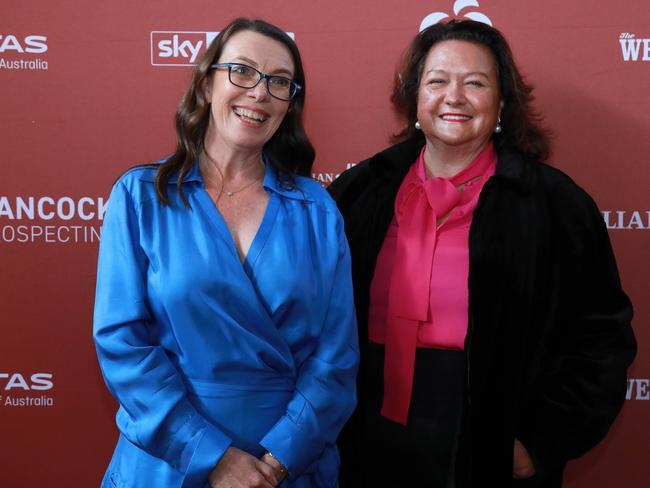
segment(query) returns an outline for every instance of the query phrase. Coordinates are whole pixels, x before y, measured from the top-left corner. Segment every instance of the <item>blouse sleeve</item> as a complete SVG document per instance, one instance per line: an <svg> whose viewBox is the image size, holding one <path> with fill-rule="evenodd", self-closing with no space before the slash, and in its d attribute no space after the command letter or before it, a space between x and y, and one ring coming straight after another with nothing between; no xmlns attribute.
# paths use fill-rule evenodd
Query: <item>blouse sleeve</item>
<svg viewBox="0 0 650 488"><path fill-rule="evenodd" d="M299 477L308 466L316 460L327 446L333 446L340 431L356 406L356 376L359 358L356 322L353 300L350 255L340 216L337 211L338 259L327 304L327 312L318 344L313 353L300 367L294 394L288 405L286 412L259 443L284 464L291 478Z"/></svg>
<svg viewBox="0 0 650 488"><path fill-rule="evenodd" d="M94 338L100 366L108 388L121 406L116 420L122 435L132 443L152 456L162 459L184 475L183 487L204 486L212 470L231 443L230 439L219 429L202 417L188 400L186 388L177 370L163 349L152 337L152 321L147 302L146 280L148 260L139 243L138 219L133 200L123 182L119 181L113 189L102 228L98 267L94 322Z"/></svg>

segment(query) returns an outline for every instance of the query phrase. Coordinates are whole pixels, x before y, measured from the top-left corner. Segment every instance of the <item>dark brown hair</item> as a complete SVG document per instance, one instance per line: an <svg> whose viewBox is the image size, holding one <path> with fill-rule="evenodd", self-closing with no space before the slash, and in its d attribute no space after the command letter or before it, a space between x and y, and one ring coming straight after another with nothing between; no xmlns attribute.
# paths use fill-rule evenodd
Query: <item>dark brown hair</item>
<svg viewBox="0 0 650 488"><path fill-rule="evenodd" d="M165 204L169 203L167 188L169 180L173 174L178 173L177 187L181 198L185 205L190 207L181 189L183 178L187 175L201 151L210 116L210 104L204 93L204 87L212 75L211 65L217 62L226 44L235 33L245 30L260 33L285 45L291 54L295 70L293 79L303 88L290 103L290 108L277 130L264 147L264 152L278 169L290 180L293 175L310 175L315 155L314 149L307 136L302 123L302 113L304 108L306 87L303 67L299 51L294 41L281 29L263 20L242 18L237 18L227 25L212 42L196 66L190 85L183 97L177 110L175 120L177 140L176 151L158 167L155 184L159 200Z"/></svg>
<svg viewBox="0 0 650 488"><path fill-rule="evenodd" d="M497 149L514 149L538 161L545 161L550 155L549 132L541 126L541 116L534 111L531 104L534 99L532 93L533 87L525 82L515 63L510 47L502 34L496 29L486 24L470 20L454 19L448 22L435 24L423 30L414 38L406 52L396 73L391 100L398 114L405 118L406 122L402 130L395 135L395 139L400 140L416 136L420 133L414 127L417 117L417 99L419 84L427 54L434 45L442 41L455 40L465 41L484 46L492 52L496 64L501 98L504 104L501 114L502 133L492 135Z"/></svg>

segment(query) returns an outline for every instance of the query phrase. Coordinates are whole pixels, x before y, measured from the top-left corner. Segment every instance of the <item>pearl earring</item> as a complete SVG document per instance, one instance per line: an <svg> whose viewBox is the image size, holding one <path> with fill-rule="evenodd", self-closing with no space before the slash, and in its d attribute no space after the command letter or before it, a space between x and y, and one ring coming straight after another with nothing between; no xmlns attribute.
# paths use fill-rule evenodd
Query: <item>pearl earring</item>
<svg viewBox="0 0 650 488"><path fill-rule="evenodd" d="M420 130L421 128L420 122L418 121L416 121L414 125L415 127L415 129Z"/></svg>
<svg viewBox="0 0 650 488"><path fill-rule="evenodd" d="M501 133L503 129L500 122L501 122L500 116L497 123L497 124L494 130L495 135L496 134L500 134Z"/></svg>

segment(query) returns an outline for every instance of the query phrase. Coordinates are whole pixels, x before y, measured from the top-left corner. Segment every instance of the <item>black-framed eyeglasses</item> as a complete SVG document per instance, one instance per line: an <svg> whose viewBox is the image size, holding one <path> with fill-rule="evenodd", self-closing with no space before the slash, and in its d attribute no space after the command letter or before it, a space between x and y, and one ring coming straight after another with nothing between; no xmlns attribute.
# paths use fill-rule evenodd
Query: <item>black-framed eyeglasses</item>
<svg viewBox="0 0 650 488"><path fill-rule="evenodd" d="M299 84L289 78L282 76L266 74L248 65L239 63L219 63L210 65L210 68L217 69L227 68L229 80L232 84L239 87L248 89L256 87L261 80L266 80L266 84L267 92L273 97L285 101L290 101L299 93L302 88Z"/></svg>

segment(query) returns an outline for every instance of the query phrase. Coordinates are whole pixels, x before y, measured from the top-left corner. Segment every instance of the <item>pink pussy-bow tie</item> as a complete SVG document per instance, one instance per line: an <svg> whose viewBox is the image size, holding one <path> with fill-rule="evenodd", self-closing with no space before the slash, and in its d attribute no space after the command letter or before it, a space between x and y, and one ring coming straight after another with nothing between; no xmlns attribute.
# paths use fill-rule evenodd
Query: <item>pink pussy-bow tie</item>
<svg viewBox="0 0 650 488"><path fill-rule="evenodd" d="M398 225L398 234L389 294L385 341L384 398L381 413L384 417L406 425L411 395L419 322L427 321L429 310L431 277L438 219L446 215L460 202L461 194L451 181L439 177L423 181L418 178L413 167L404 181L396 199L396 218Z"/></svg>

